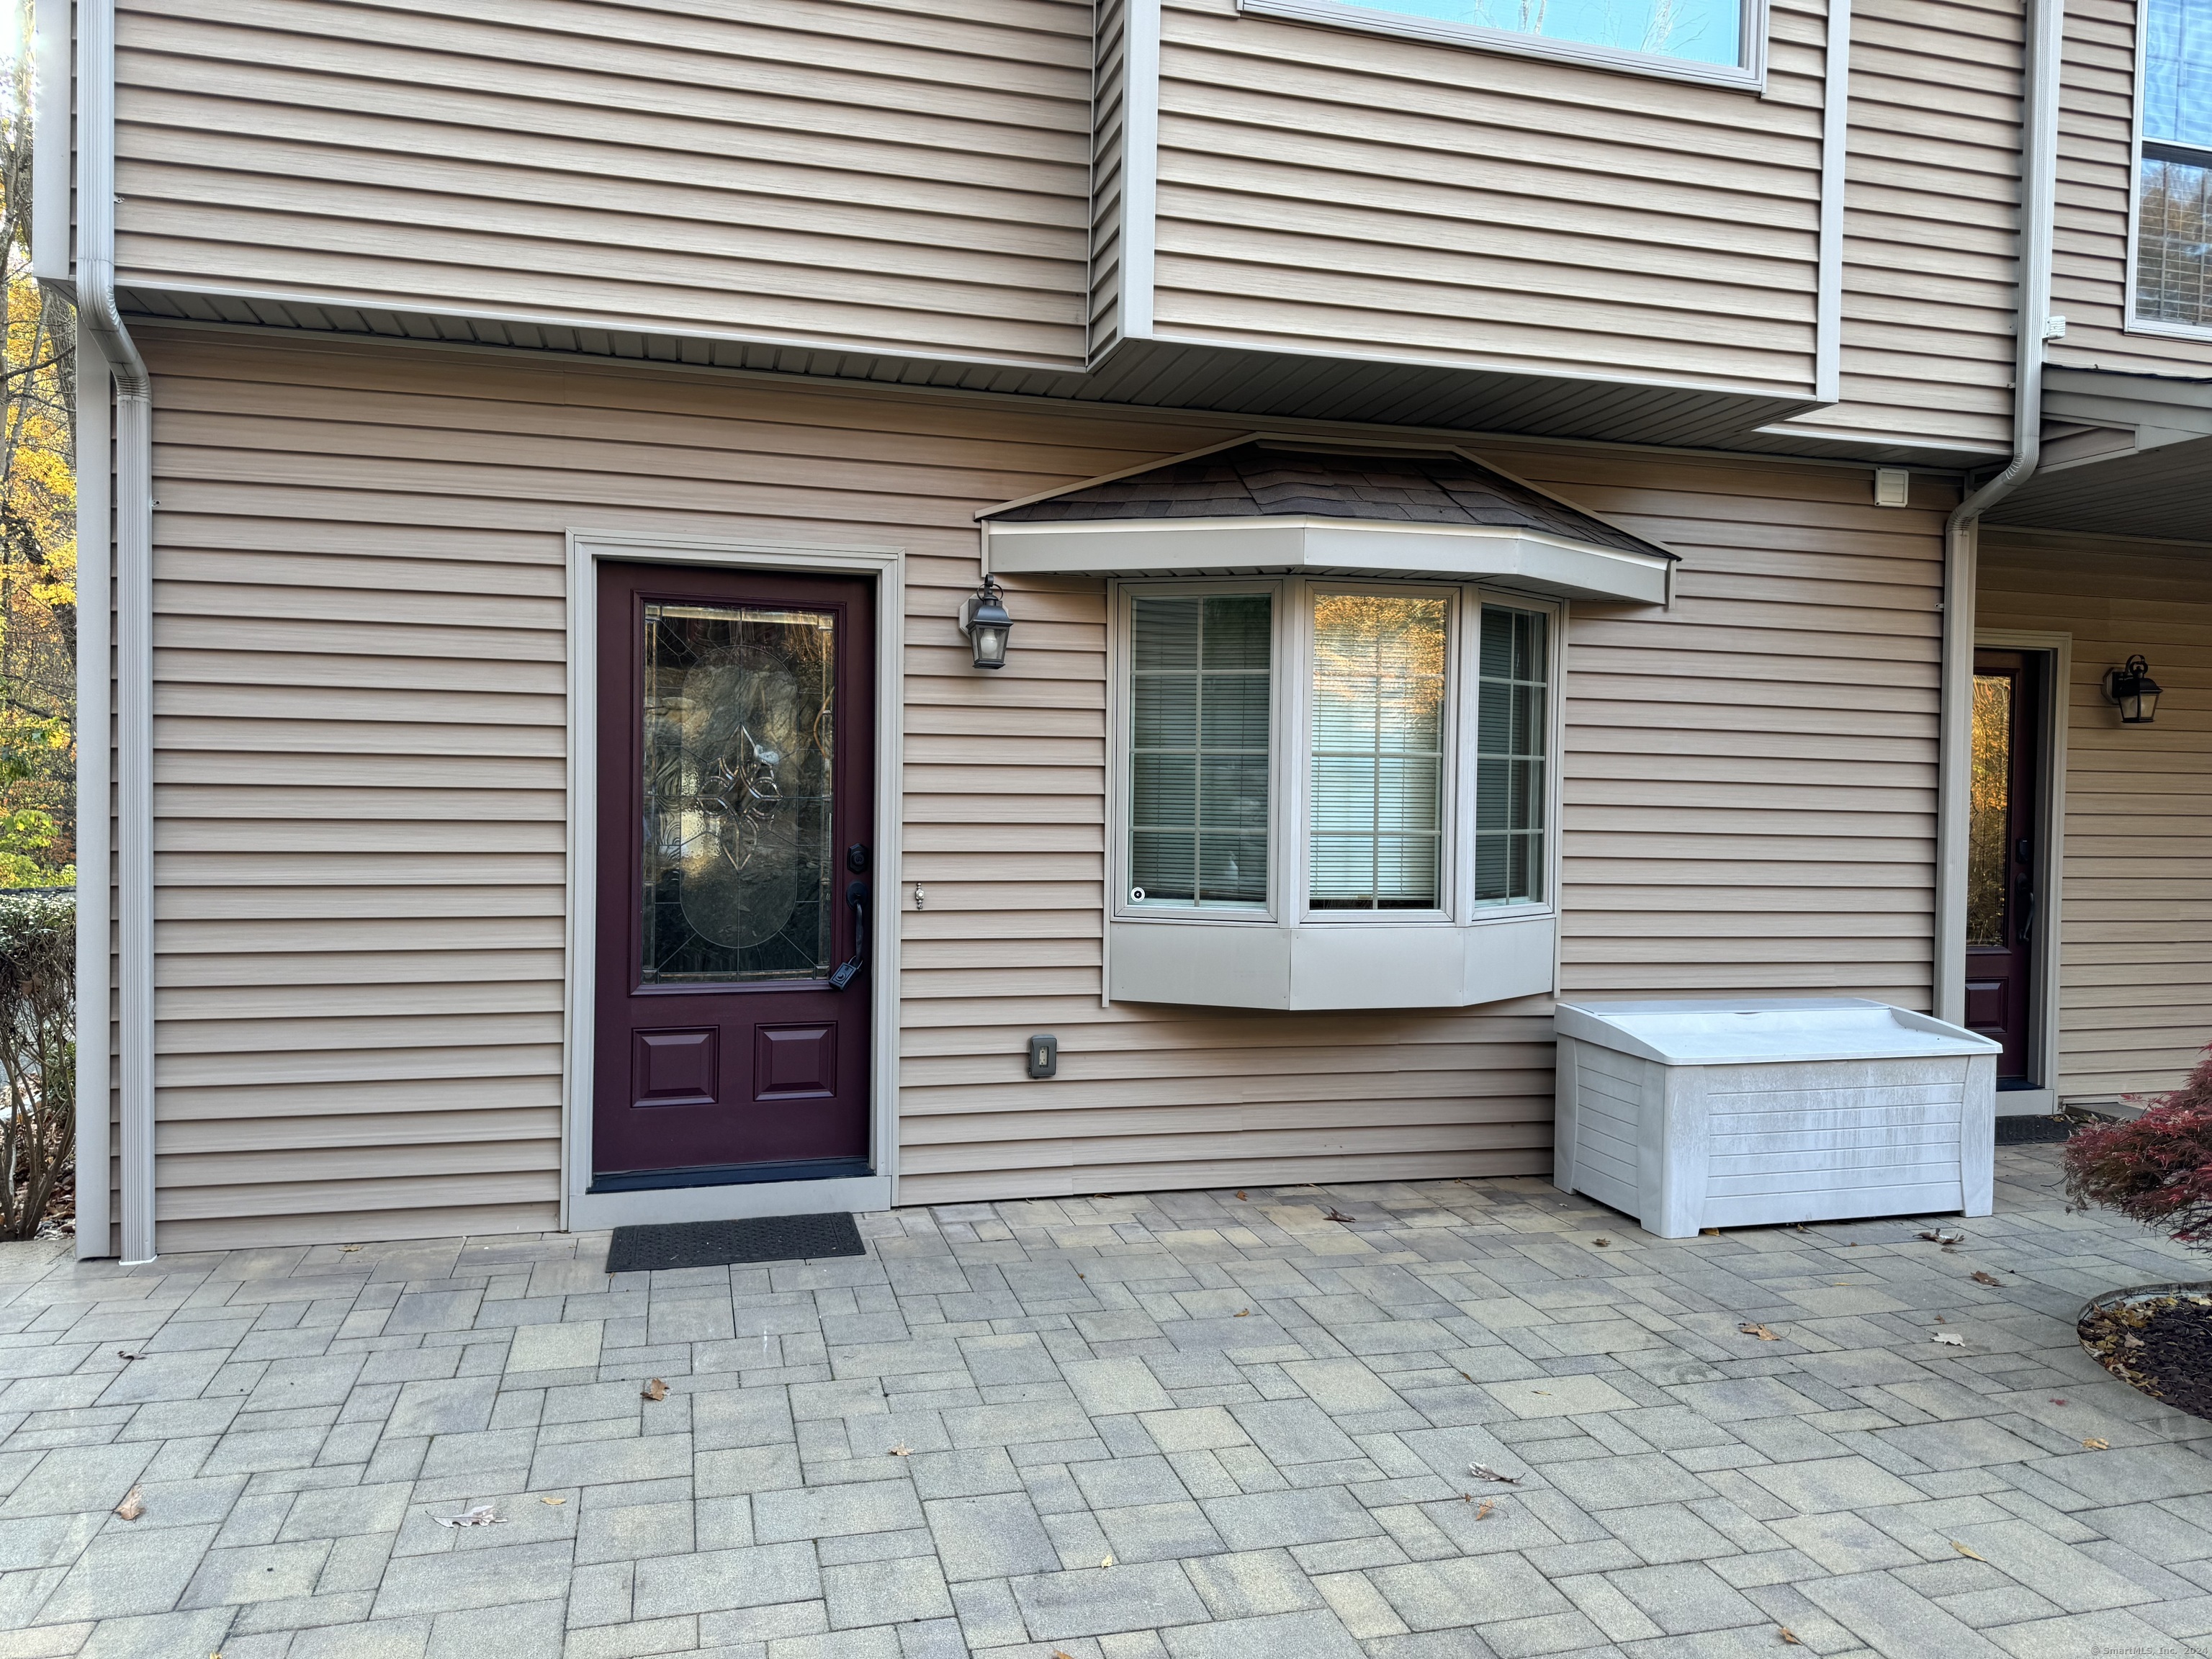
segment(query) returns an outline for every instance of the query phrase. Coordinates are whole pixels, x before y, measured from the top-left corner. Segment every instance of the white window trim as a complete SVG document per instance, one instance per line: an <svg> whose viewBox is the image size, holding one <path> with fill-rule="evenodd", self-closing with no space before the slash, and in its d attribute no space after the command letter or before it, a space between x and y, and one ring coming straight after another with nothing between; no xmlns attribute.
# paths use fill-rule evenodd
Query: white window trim
<svg viewBox="0 0 2212 1659"><path fill-rule="evenodd" d="M2189 340L2212 340L2212 324L2190 325L2138 316L2138 260L2143 149L2144 87L2147 70L2148 31L2139 4L2135 10L2134 70L2130 88L2130 143L2122 313L2124 333Z"/></svg>
<svg viewBox="0 0 2212 1659"><path fill-rule="evenodd" d="M1339 963L1357 961L1364 949L1426 936L1429 959L1448 941L1488 939L1518 963L1512 995L1546 994L1555 988L1561 865L1567 610L1561 600L1469 583L1290 577L1111 580L1109 584L1109 700L1107 787L1107 981L1103 1000L1315 1008L1395 1006L1468 1006L1453 995L1413 1004L1338 978L1351 969L1301 969L1285 1002L1133 990L1129 981L1150 977L1115 958L1115 939L1165 941L1157 929L1209 930L1184 935L1182 945L1210 956L1242 940L1310 957L1316 950ZM1130 903L1129 771L1132 705L1131 600L1139 593L1259 593L1273 595L1267 905L1247 909L1139 906ZM1443 908L1409 912L1312 911L1306 904L1311 747L1311 598L1316 590L1443 593L1452 597L1448 629L1448 689ZM1540 612L1548 618L1544 898L1535 903L1477 903L1473 900L1476 771L1468 748L1480 694L1474 626L1485 603Z"/></svg>
<svg viewBox="0 0 2212 1659"><path fill-rule="evenodd" d="M1237 0L1240 13L1418 40L1431 44L1572 64L1607 70L1694 82L1763 94L1766 83L1768 0L1740 0L1740 63L1731 67L1593 44L1569 41L1341 3L1337 0Z"/></svg>

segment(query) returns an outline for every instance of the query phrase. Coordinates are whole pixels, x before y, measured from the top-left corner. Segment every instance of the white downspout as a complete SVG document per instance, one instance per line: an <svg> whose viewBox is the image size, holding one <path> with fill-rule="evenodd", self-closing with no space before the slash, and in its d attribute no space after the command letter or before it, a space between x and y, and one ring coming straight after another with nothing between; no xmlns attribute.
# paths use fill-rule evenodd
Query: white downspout
<svg viewBox="0 0 2212 1659"><path fill-rule="evenodd" d="M114 468L117 944L118 965L120 1255L125 1264L151 1261L155 1254L155 1231L151 634L152 583L151 387L148 370L119 313L115 294L115 0L87 0L79 6L79 325L96 343L114 385Z"/></svg>
<svg viewBox="0 0 2212 1659"><path fill-rule="evenodd" d="M2063 0L2026 0L2013 457L2003 469L1970 493L1951 514L1946 524L1939 771L1934 1006L1937 1018L1957 1024L1964 1015L1966 887L1978 521L1982 514L2032 476L2039 463L2045 325L2050 313L2057 122L2063 39Z"/></svg>

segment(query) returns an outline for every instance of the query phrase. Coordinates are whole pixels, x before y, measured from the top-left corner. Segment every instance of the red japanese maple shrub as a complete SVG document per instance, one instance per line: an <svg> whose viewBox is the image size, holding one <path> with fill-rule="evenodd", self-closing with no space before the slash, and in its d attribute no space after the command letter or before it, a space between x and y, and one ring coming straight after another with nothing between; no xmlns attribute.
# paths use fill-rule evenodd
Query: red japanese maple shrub
<svg viewBox="0 0 2212 1659"><path fill-rule="evenodd" d="M2068 1195L2083 1205L2094 1202L2168 1232L2175 1240L2212 1249L2212 1048L2209 1048L2180 1088L2157 1098L2140 1117L2131 1121L2075 1131L2067 1145L2064 1158Z"/></svg>

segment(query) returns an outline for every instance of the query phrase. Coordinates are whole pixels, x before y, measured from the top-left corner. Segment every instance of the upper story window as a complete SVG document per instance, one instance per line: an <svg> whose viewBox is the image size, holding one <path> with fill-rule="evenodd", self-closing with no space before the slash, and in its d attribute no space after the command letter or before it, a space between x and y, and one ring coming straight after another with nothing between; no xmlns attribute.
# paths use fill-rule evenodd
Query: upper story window
<svg viewBox="0 0 2212 1659"><path fill-rule="evenodd" d="M2142 130L2136 258L2135 317L2141 322L2212 328L2212 0L2144 0L2141 105Z"/></svg>
<svg viewBox="0 0 2212 1659"><path fill-rule="evenodd" d="M1765 0L1238 0L1242 10L1527 55L1557 58L1612 68L1733 84L1756 85L1763 76Z"/></svg>

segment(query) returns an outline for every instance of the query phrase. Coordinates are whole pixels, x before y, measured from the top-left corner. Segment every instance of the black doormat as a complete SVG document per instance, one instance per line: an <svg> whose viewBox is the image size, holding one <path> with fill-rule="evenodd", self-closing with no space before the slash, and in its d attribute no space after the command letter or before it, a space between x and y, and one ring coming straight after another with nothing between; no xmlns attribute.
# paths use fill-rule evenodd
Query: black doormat
<svg viewBox="0 0 2212 1659"><path fill-rule="evenodd" d="M850 1213L826 1213L686 1224L623 1226L614 1230L605 1269L610 1274L833 1257L864 1256L867 1251Z"/></svg>
<svg viewBox="0 0 2212 1659"><path fill-rule="evenodd" d="M2033 1115L1999 1115L1996 1120L1996 1145L2010 1146L2066 1141L2077 1126L2071 1119Z"/></svg>

